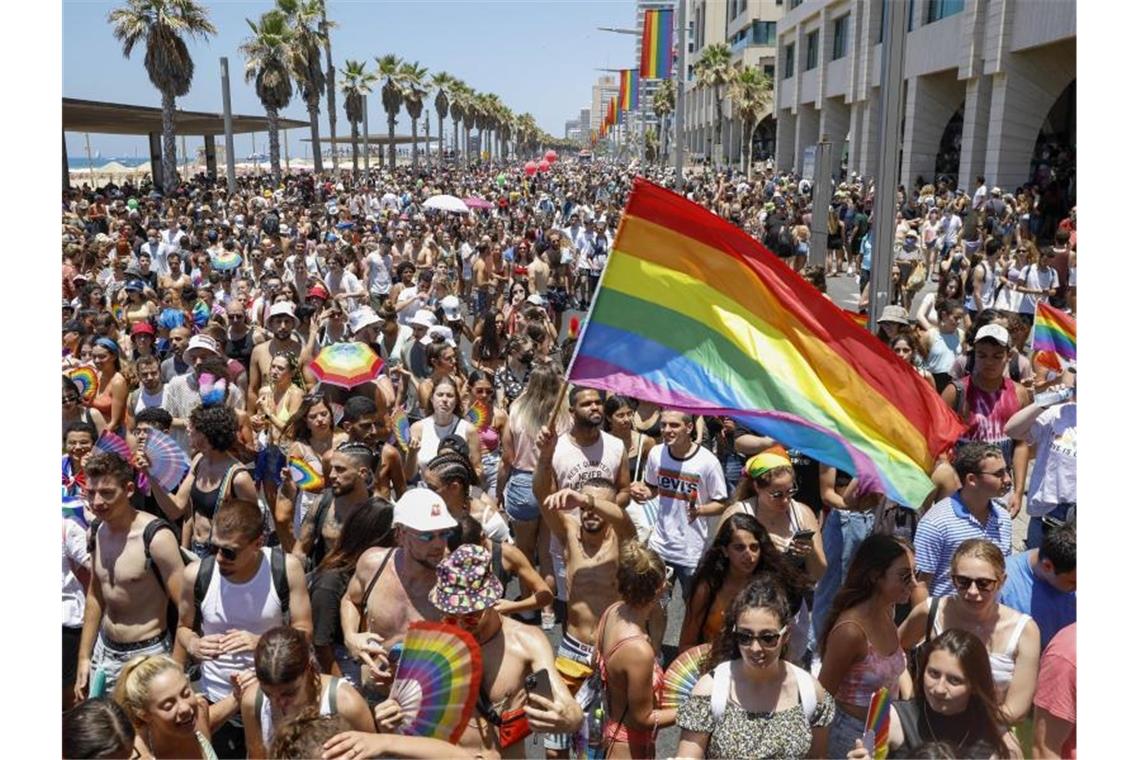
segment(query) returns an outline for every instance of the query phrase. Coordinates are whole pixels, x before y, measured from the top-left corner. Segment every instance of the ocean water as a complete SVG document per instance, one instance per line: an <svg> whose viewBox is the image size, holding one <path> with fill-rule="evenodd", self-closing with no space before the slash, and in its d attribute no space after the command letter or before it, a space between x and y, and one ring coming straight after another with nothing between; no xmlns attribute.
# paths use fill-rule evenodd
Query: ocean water
<svg viewBox="0 0 1140 760"><path fill-rule="evenodd" d="M72 171L86 170L90 165L97 170L110 163L115 162L127 167L135 167L143 165L149 165L149 157L92 157L90 164L86 155L68 157L68 165ZM181 164L181 156L177 159ZM189 163L195 163L192 158Z"/></svg>

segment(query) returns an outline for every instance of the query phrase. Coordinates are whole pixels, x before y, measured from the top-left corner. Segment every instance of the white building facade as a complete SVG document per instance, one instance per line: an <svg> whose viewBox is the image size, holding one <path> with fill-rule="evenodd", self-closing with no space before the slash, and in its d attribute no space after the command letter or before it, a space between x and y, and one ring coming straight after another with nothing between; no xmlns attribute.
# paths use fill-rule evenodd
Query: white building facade
<svg viewBox="0 0 1140 760"><path fill-rule="evenodd" d="M908 14L904 69L904 113L900 182L912 188L919 176L928 182L943 174L955 178L961 188L972 188L975 176L984 176L990 187L1014 188L1028 180L1043 139L1076 146L1076 0L785 0L789 8L777 26L776 97L776 164L779 169L802 171L805 149L827 136L832 143L831 174L838 177L845 154L847 171L873 176L878 155L883 8L886 1Z"/></svg>

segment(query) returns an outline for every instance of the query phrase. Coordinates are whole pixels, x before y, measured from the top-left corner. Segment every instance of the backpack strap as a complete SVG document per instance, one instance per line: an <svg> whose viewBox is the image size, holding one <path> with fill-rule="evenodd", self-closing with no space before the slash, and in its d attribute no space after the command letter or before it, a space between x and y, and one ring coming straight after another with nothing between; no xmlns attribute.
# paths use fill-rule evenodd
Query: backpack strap
<svg viewBox="0 0 1140 760"><path fill-rule="evenodd" d="M270 559L272 582L280 603L283 616L288 616L290 607L290 591L287 573L285 553L279 545L271 549Z"/></svg>
<svg viewBox="0 0 1140 760"><path fill-rule="evenodd" d="M329 716L334 716L338 715L337 692L339 685L342 679L334 676L330 681L327 693L328 694Z"/></svg>
<svg viewBox="0 0 1140 760"><path fill-rule="evenodd" d="M714 720L717 724L722 720L727 706L731 680L730 675L731 661L725 661L716 666L713 672L713 683L710 701L711 712Z"/></svg>
<svg viewBox="0 0 1140 760"><path fill-rule="evenodd" d="M386 554L377 570L366 587L362 599L362 612L360 624L362 633L367 625L367 602L374 587L394 553L396 549L392 548Z"/></svg>
<svg viewBox="0 0 1140 760"><path fill-rule="evenodd" d="M146 565L153 571L161 587L165 588L164 583L159 570L153 560L150 548L152 541L159 531L165 529L170 530L175 537L176 545L178 542L178 537L172 525L166 521L160 518L156 518L145 526L143 536L143 540L145 560ZM181 550L179 554L181 559Z"/></svg>
<svg viewBox="0 0 1140 760"><path fill-rule="evenodd" d="M323 552L318 552L318 546L323 547L325 541L323 533L323 524L326 516L333 501L334 496L331 488L327 488L322 494L314 517L314 531L313 542L309 554L310 559L318 554L323 554Z"/></svg>
<svg viewBox="0 0 1140 760"><path fill-rule="evenodd" d="M216 567L216 560L212 555L201 559L195 579L194 587L195 617L194 629L200 629L202 619L201 608Z"/></svg>
<svg viewBox="0 0 1140 760"><path fill-rule="evenodd" d="M787 661L786 666L792 671L796 679L800 702L806 719L810 728L817 707L818 701L814 678L807 671Z"/></svg>
<svg viewBox="0 0 1140 760"><path fill-rule="evenodd" d="M931 640L936 617L941 597L932 597L931 599L925 633L927 643Z"/></svg>
<svg viewBox="0 0 1140 760"><path fill-rule="evenodd" d="M955 405L955 411L959 419L963 419L966 412L968 403L965 384L965 381L961 379L952 379L951 383L955 389L957 394Z"/></svg>
<svg viewBox="0 0 1140 760"><path fill-rule="evenodd" d="M260 717L263 708L264 698L264 693L259 686L256 692L254 710L254 714Z"/></svg>

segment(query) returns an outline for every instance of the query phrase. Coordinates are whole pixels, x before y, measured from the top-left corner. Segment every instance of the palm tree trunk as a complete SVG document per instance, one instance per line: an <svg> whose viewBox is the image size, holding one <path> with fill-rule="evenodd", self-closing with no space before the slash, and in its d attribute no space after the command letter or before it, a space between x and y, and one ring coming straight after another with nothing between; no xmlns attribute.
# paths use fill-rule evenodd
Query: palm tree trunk
<svg viewBox="0 0 1140 760"><path fill-rule="evenodd" d="M336 139L336 72L333 62L331 50L331 35L327 35L327 16L326 11L322 2L321 23L326 32L325 48L327 69L326 74L329 125L332 150L333 171L339 171L339 160ZM315 152L319 153L320 145L315 142L313 146Z"/></svg>
<svg viewBox="0 0 1140 760"><path fill-rule="evenodd" d="M177 188L178 180L176 169L176 151L174 121L175 99L173 92L162 92L162 104L163 154L162 158L163 176L161 183L163 194L170 194Z"/></svg>
<svg viewBox="0 0 1140 760"><path fill-rule="evenodd" d="M438 150L438 162L440 167L443 167L444 153L444 126L442 113L437 112L439 137L438 141L439 145Z"/></svg>
<svg viewBox="0 0 1140 760"><path fill-rule="evenodd" d="M431 164L430 157L430 147L431 143L430 138L430 113L426 113L424 117L425 121L424 133L425 137L425 166L429 168Z"/></svg>
<svg viewBox="0 0 1140 760"><path fill-rule="evenodd" d="M388 129L389 141L388 148L389 170L394 172L396 163L395 136L395 114L389 111L388 116Z"/></svg>
<svg viewBox="0 0 1140 760"><path fill-rule="evenodd" d="M268 127L268 137L270 156L270 162L271 174L275 185L280 183L281 176L280 149L278 126L279 119L277 108L266 106L266 112Z"/></svg>
<svg viewBox="0 0 1140 760"><path fill-rule="evenodd" d="M412 168L415 169L418 165L417 146L418 148L418 138L417 119L413 118L411 119L412 143Z"/></svg>
<svg viewBox="0 0 1140 760"><path fill-rule="evenodd" d="M356 121L351 121L351 140L352 150L353 172L354 181L358 177L359 171L359 150L358 148L359 134L358 126Z"/></svg>
<svg viewBox="0 0 1140 760"><path fill-rule="evenodd" d="M718 171L720 170L722 161L722 128L723 118L721 96L720 88L714 88L715 108L715 115L716 121L714 135L714 144L715 166Z"/></svg>
<svg viewBox="0 0 1140 760"><path fill-rule="evenodd" d="M460 147L459 140L459 119L453 119L453 132L454 156L457 163L459 159L459 151Z"/></svg>
<svg viewBox="0 0 1140 760"><path fill-rule="evenodd" d="M323 161L320 148L318 112L319 114L319 94L307 103L310 120L311 142L313 150L313 164L314 172L320 174L323 170Z"/></svg>
<svg viewBox="0 0 1140 760"><path fill-rule="evenodd" d="M746 148L747 162L745 169L746 177L746 181L751 181L752 173L752 158L753 140L755 132L759 122L755 123L747 131L747 140L748 140Z"/></svg>

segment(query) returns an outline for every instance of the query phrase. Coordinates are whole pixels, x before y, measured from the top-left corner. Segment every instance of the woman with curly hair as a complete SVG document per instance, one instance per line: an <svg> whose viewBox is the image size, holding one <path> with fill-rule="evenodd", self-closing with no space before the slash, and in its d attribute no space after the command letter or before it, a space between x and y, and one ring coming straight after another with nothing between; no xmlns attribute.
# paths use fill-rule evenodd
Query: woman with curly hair
<svg viewBox="0 0 1140 760"><path fill-rule="evenodd" d="M798 612L804 596L811 588L811 582L803 572L788 562L783 554L776 549L764 527L750 514L738 513L725 520L695 571L691 595L686 601L684 622L682 626L678 648L682 650L701 643L712 641L722 630L726 612L739 592L757 575L768 573L779 580L788 598L792 616Z"/></svg>
<svg viewBox="0 0 1140 760"><path fill-rule="evenodd" d="M708 657L710 671L701 677L690 696L677 710L677 722L682 730L676 756L682 758L780 757L785 758L823 757L835 709L833 699L811 674L782 658L789 640L790 610L779 578L766 574L756 578L737 595Z"/></svg>

